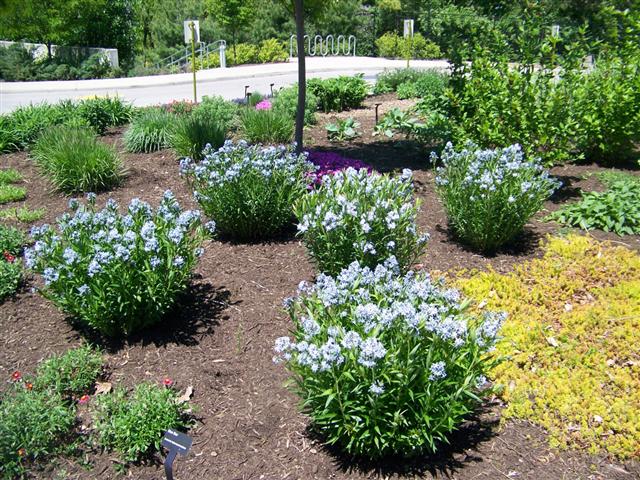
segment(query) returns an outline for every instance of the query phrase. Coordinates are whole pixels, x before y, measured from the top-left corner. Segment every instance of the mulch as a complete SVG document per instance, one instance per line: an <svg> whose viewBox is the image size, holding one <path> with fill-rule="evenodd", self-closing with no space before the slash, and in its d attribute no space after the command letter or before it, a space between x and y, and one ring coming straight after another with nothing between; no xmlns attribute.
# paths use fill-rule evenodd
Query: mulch
<svg viewBox="0 0 640 480"><path fill-rule="evenodd" d="M274 338L288 334L292 324L281 308L282 299L293 294L300 280L314 280L314 269L299 241L293 235L273 242L242 244L208 241L196 270L194 281L174 311L152 329L120 343L103 343L109 382L130 387L143 381L158 382L169 376L180 390L193 385L194 426L190 432L195 441L190 455L176 461L176 479L355 479L378 478L525 479L625 479L640 478L640 464L636 461L622 462L604 455L590 455L577 451L560 451L549 448L544 430L524 421L500 421L501 401L492 398L452 436L452 440L436 455L410 460L390 458L375 463L349 458L323 444L309 429L309 420L298 411L297 398L285 388L286 371L271 361ZM407 167L415 170L416 195L423 201L418 226L432 235L420 268L442 271L491 267L505 273L515 264L541 255L540 240L559 229L555 224L542 222L543 212L530 222L517 245L492 257L484 257L458 244L448 231L445 213L435 194L433 176L425 149L407 140L388 141L366 135L349 144L327 144L324 125L333 115L321 115L318 124L306 133L312 148L332 149L367 162L383 172ZM0 305L0 378L8 378L13 371L33 372L39 360L82 344L86 336L71 326L61 313L32 289L39 281L31 277L19 293ZM183 207L196 208L188 189L178 174L177 158L169 150L150 154L122 154L130 173L122 186L97 198L100 205L110 196L123 204L135 197L157 204L165 189L173 190ZM43 222L52 223L66 208L68 199L52 191L24 152L2 155L2 167L15 167L24 174L29 197L14 206L47 207ZM34 475L38 478L52 478L62 473L71 479L116 478L115 456L87 449L88 467L74 457L60 458ZM595 165L567 165L553 169L567 184L560 194L546 204L548 211L579 196L579 191L602 188L595 179L582 177L603 167ZM375 121L374 104L381 102L380 113L402 103L389 95L367 100L364 108L339 115L356 117L365 132L371 132ZM160 459L126 467L127 477L142 479L165 478ZM610 240L640 250L640 237L592 232L596 238ZM121 130L107 134L104 140L121 146Z"/></svg>

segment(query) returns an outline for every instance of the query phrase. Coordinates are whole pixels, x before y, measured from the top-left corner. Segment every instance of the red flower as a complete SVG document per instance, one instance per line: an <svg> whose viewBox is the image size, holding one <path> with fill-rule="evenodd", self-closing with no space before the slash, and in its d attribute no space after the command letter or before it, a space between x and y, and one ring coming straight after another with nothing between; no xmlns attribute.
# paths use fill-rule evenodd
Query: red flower
<svg viewBox="0 0 640 480"><path fill-rule="evenodd" d="M25 388L28 390L32 390L33 388L33 384L30 382L29 382L25 384Z"/></svg>
<svg viewBox="0 0 640 480"><path fill-rule="evenodd" d="M3 255L6 261L10 263L12 263L15 261L16 257L5 250L3 253Z"/></svg>
<svg viewBox="0 0 640 480"><path fill-rule="evenodd" d="M11 376L12 381L16 382L20 380L21 380L22 376L21 372L19 371L14 371Z"/></svg>
<svg viewBox="0 0 640 480"><path fill-rule="evenodd" d="M88 403L89 399L90 399L89 395L85 394L80 397L78 401L79 404L84 404Z"/></svg>
<svg viewBox="0 0 640 480"><path fill-rule="evenodd" d="M171 387L173 384L174 383L173 380L167 377L168 378L164 378L163 383L164 386L167 387Z"/></svg>

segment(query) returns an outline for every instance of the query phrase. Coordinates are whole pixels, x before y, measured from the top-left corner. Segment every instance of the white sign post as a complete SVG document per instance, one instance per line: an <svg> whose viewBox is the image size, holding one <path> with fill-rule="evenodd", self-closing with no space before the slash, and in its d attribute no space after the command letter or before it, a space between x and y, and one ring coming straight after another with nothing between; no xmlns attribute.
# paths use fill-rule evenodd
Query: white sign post
<svg viewBox="0 0 640 480"><path fill-rule="evenodd" d="M413 48L414 26L414 19L404 19L404 28L403 35L405 39L409 41L409 49L407 53L407 68L409 68L410 59L413 55Z"/></svg>
<svg viewBox="0 0 640 480"><path fill-rule="evenodd" d="M560 38L560 25L554 24L553 26L552 24L551 33L552 37L557 39Z"/></svg>

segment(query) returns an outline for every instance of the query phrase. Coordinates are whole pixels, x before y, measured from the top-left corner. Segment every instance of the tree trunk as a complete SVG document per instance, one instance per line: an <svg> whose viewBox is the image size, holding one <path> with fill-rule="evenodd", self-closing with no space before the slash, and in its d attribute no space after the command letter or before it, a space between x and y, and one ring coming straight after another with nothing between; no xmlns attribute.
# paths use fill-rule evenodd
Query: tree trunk
<svg viewBox="0 0 640 480"><path fill-rule="evenodd" d="M295 131L296 150L299 154L303 149L303 137L304 119L306 99L306 73L305 62L304 39L304 11L303 0L295 0L294 3L297 42L298 60L298 103L297 107Z"/></svg>

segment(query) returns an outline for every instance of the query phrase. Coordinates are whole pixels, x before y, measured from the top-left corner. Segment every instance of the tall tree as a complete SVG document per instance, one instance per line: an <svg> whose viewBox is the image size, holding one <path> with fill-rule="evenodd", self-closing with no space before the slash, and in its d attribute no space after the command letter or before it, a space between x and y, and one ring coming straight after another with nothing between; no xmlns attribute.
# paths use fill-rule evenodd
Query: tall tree
<svg viewBox="0 0 640 480"><path fill-rule="evenodd" d="M207 14L212 16L218 23L229 30L232 36L233 51L234 63L236 60L236 43L238 33L242 31L257 14L255 0L207 0L205 6L205 10Z"/></svg>

